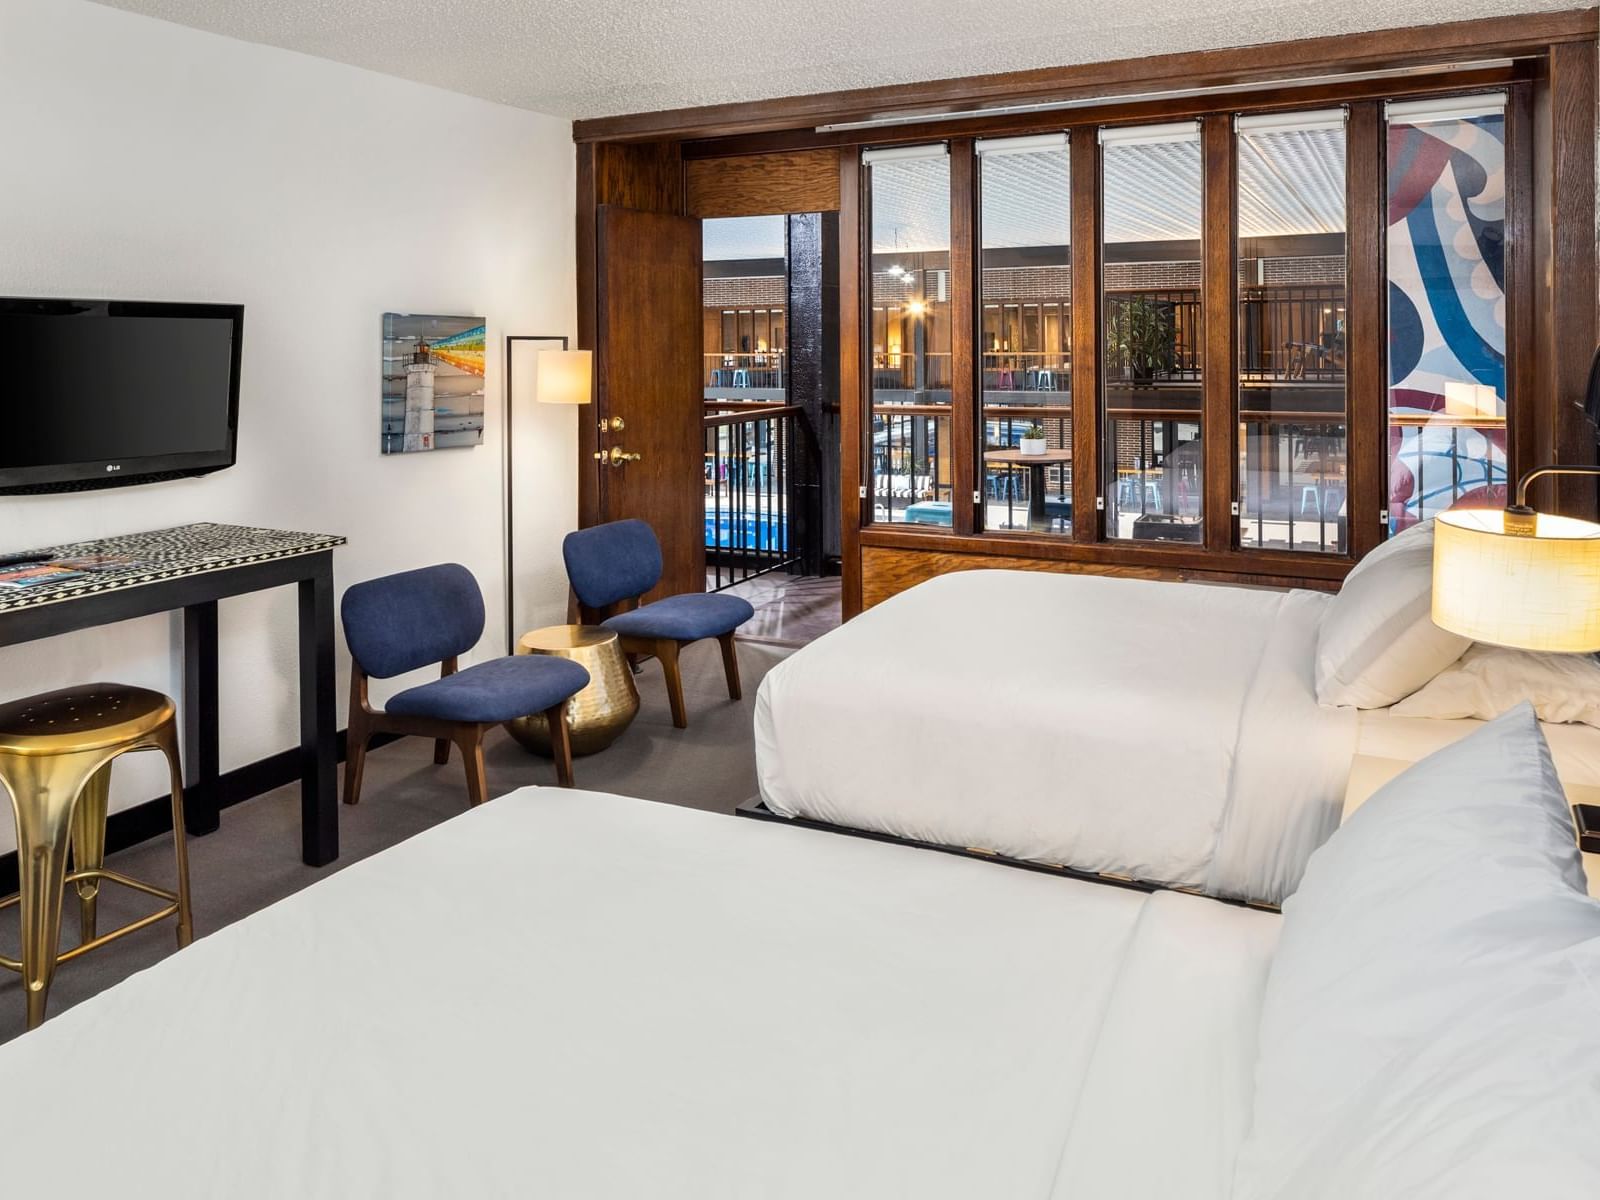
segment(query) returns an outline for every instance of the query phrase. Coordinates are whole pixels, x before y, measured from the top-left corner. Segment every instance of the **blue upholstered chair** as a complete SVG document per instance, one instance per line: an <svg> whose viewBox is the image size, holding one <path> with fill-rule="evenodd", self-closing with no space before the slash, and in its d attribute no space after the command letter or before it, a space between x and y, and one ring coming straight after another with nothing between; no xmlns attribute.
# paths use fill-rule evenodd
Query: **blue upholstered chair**
<svg viewBox="0 0 1600 1200"><path fill-rule="evenodd" d="M344 803L358 803L368 741L378 732L435 738L435 763L447 763L451 742L459 746L465 763L470 804L478 805L487 798L482 738L490 727L520 717L544 712L550 731L559 784L572 786L571 752L565 715L567 700L590 682L589 671L571 660L541 655L505 657L459 670L458 656L474 647L484 630L485 612L481 592L472 574L460 564L443 564L383 577L351 586L342 599L341 618L353 658ZM441 679L398 692L381 711L370 707L368 678L388 678L435 663L441 666Z"/></svg>
<svg viewBox="0 0 1600 1200"><path fill-rule="evenodd" d="M733 632L755 614L752 605L740 598L718 593L685 593L640 606L639 599L659 582L663 568L660 545L651 527L641 520L623 520L567 534L563 547L566 569L584 621L613 629L630 660L653 654L662 664L675 727L686 728L687 722L678 653L684 645L714 637L720 642L730 700L742 697Z"/></svg>

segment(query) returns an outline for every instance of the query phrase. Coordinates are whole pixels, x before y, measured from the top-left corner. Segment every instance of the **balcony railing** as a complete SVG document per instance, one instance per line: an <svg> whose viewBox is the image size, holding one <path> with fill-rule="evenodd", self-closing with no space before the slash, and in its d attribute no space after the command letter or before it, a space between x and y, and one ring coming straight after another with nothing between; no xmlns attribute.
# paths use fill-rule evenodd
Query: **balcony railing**
<svg viewBox="0 0 1600 1200"><path fill-rule="evenodd" d="M1345 553L1348 545L1348 490L1346 426L1342 421L1292 420L1242 413L1239 532L1241 546L1256 548Z"/></svg>
<svg viewBox="0 0 1600 1200"><path fill-rule="evenodd" d="M730 404L708 401L704 424L705 546L712 591L800 562L793 540L792 516L791 456L796 446L796 418L804 411L798 406L779 404Z"/></svg>
<svg viewBox="0 0 1600 1200"><path fill-rule="evenodd" d="M948 391L951 387L951 354L947 351L925 353L919 361L918 356L907 352L874 352L872 386L875 391Z"/></svg>
<svg viewBox="0 0 1600 1200"><path fill-rule="evenodd" d="M760 352L712 352L703 354L704 388L720 390L776 390L785 388L785 352L776 350Z"/></svg>
<svg viewBox="0 0 1600 1200"><path fill-rule="evenodd" d="M1504 505L1507 480L1506 423L1504 416L1458 415L1435 411L1398 409L1389 413L1389 507L1391 533L1432 517L1457 503L1495 507Z"/></svg>
<svg viewBox="0 0 1600 1200"><path fill-rule="evenodd" d="M1341 286L1295 286L1249 287L1241 290L1239 332L1242 377L1247 379L1330 382L1343 380L1345 373L1345 351L1342 321L1345 309L1345 291Z"/></svg>

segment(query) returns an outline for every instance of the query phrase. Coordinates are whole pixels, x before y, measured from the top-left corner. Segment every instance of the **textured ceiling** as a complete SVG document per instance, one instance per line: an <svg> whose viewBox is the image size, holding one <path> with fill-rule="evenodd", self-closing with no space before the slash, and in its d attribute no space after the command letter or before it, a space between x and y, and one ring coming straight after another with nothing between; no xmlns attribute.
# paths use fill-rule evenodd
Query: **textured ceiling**
<svg viewBox="0 0 1600 1200"><path fill-rule="evenodd" d="M915 5L885 0L99 0L108 5L251 41L282 47L562 117L588 117L1267 42L1520 12L1555 11L1582 6L1585 0L1182 0L925 0Z"/></svg>

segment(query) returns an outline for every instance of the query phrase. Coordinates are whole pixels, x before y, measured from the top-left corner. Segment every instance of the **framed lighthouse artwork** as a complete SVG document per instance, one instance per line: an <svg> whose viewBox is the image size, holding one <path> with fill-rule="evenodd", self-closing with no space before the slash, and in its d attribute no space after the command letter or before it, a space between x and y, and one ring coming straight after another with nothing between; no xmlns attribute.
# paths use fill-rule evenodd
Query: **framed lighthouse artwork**
<svg viewBox="0 0 1600 1200"><path fill-rule="evenodd" d="M381 453L388 455L478 445L483 441L486 323L483 317L384 313L382 343Z"/></svg>

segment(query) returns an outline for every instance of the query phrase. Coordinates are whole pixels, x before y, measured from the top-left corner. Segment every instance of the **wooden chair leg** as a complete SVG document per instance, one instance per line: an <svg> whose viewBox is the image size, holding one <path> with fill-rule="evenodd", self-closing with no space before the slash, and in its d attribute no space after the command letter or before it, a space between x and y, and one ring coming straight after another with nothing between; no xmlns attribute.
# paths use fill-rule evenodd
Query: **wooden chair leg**
<svg viewBox="0 0 1600 1200"><path fill-rule="evenodd" d="M469 805L475 807L484 803L487 798L486 772L483 754L483 741L484 727L480 725L464 725L457 738L465 765Z"/></svg>
<svg viewBox="0 0 1600 1200"><path fill-rule="evenodd" d="M656 641L654 654L662 664L674 727L681 729L687 728L687 719L679 657L679 643L668 639Z"/></svg>
<svg viewBox="0 0 1600 1200"><path fill-rule="evenodd" d="M434 761L435 765L444 765L448 763L451 743L448 738L440 738L435 740Z"/></svg>
<svg viewBox="0 0 1600 1200"><path fill-rule="evenodd" d="M722 657L730 700L738 701L742 699L742 687L736 654L734 633L730 631L718 638L721 647Z"/></svg>
<svg viewBox="0 0 1600 1200"><path fill-rule="evenodd" d="M370 735L364 715L353 709L351 713L347 730L347 746L343 800L346 805L354 805L359 802Z"/></svg>
<svg viewBox="0 0 1600 1200"><path fill-rule="evenodd" d="M567 703L564 701L544 712L550 734L551 752L555 765L558 784L563 787L573 787L573 769L570 733L566 720Z"/></svg>

